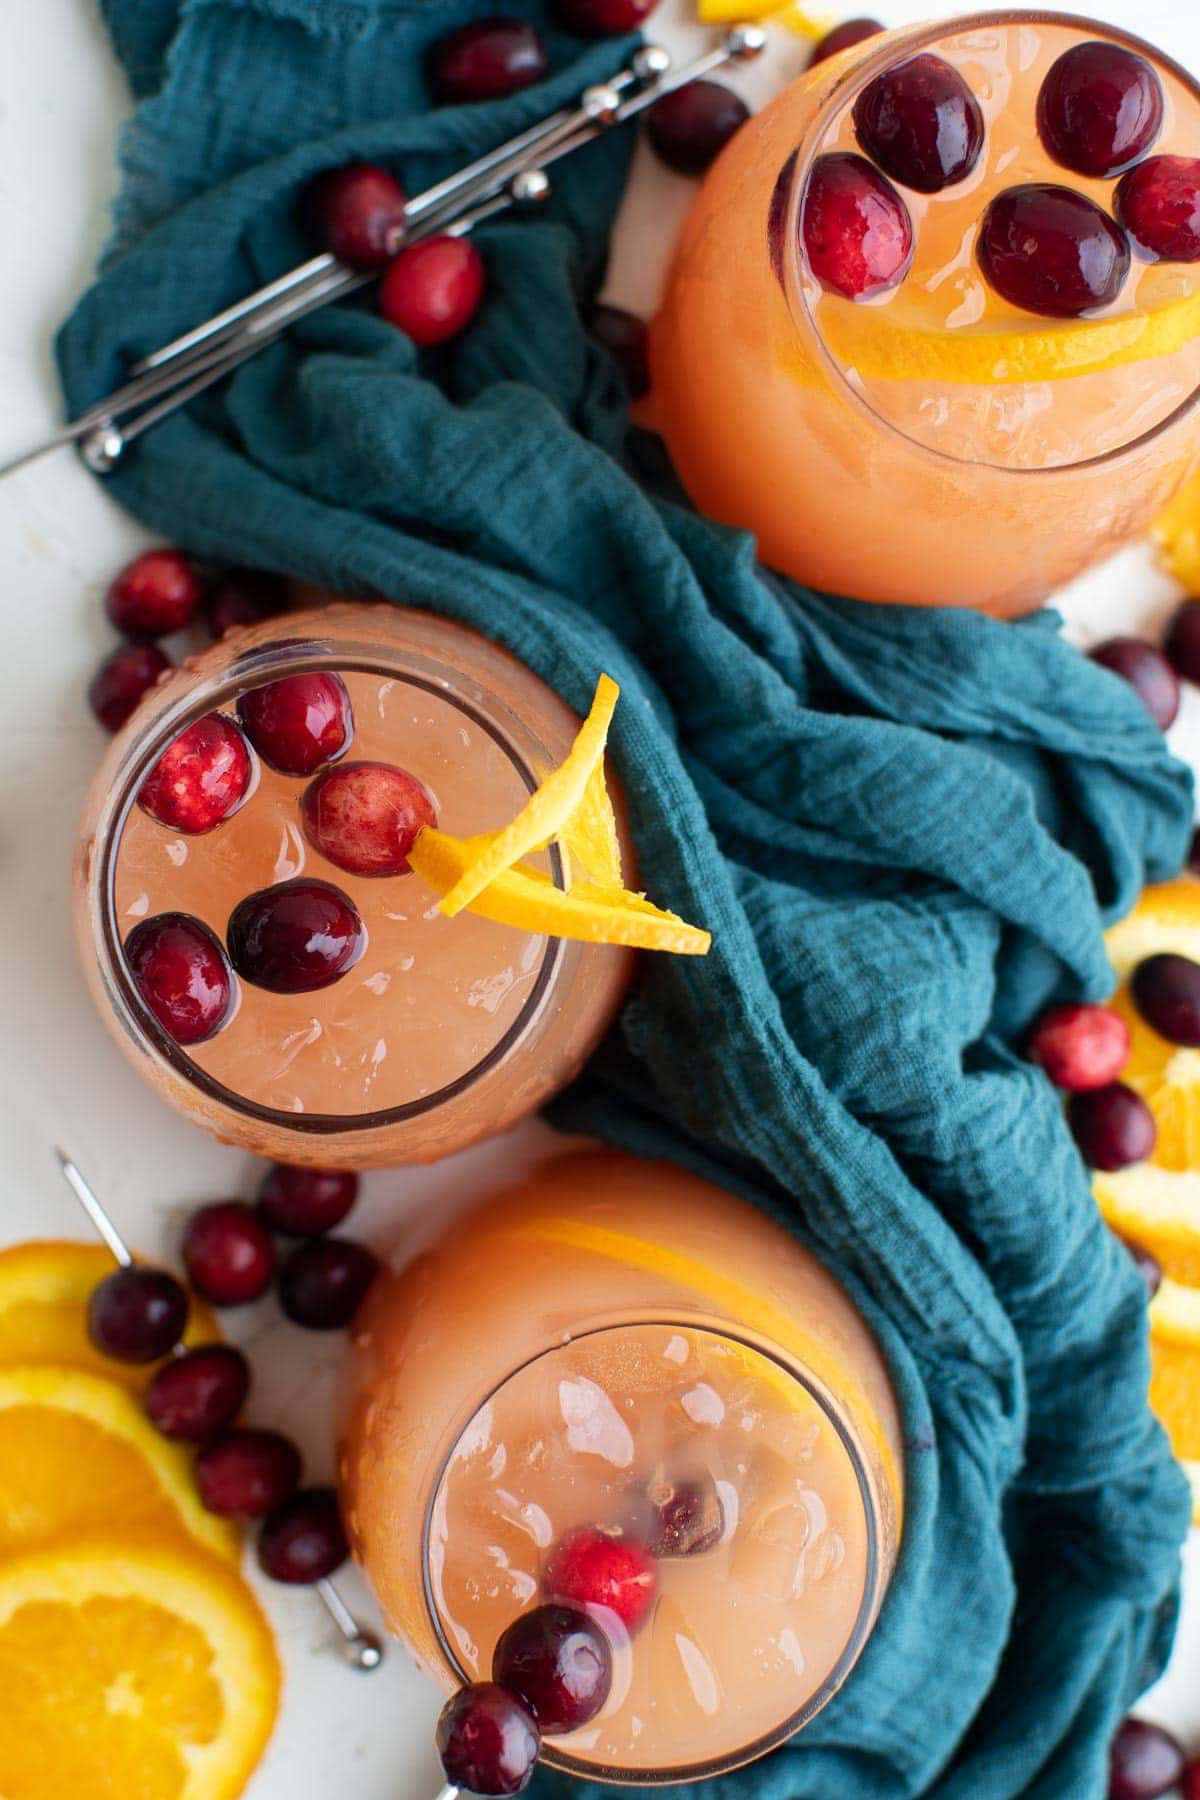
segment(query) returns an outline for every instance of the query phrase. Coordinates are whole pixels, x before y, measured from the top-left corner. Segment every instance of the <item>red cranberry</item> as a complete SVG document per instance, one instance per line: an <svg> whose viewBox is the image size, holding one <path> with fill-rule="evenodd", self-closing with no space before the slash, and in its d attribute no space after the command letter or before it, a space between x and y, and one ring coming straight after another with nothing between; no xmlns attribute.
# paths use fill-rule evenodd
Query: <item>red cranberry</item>
<svg viewBox="0 0 1200 1800"><path fill-rule="evenodd" d="M1127 1718L1117 1731L1111 1746L1109 1800L1156 1800L1176 1787L1184 1771L1185 1759L1181 1748L1173 1736L1160 1727L1139 1719Z"/></svg>
<svg viewBox="0 0 1200 1800"><path fill-rule="evenodd" d="M1090 651L1090 658L1126 680L1134 689L1159 730L1166 731L1176 718L1179 709L1180 695L1178 680L1168 660L1155 646L1134 637L1117 637L1105 641Z"/></svg>
<svg viewBox="0 0 1200 1800"><path fill-rule="evenodd" d="M811 170L801 210L801 232L812 271L823 287L851 300L864 299L896 287L904 278L912 261L914 242L912 221L905 203L888 181L861 156L839 152L818 157Z"/></svg>
<svg viewBox="0 0 1200 1800"><path fill-rule="evenodd" d="M1180 604L1169 621L1164 640L1164 652L1178 674L1185 679L1200 684L1200 599L1187 599Z"/></svg>
<svg viewBox="0 0 1200 1800"><path fill-rule="evenodd" d="M189 1303L186 1291L174 1277L165 1271L138 1266L120 1267L99 1283L90 1295L87 1310L88 1335L97 1351L118 1361L138 1364L154 1362L167 1355L182 1338L188 1319Z"/></svg>
<svg viewBox="0 0 1200 1800"><path fill-rule="evenodd" d="M252 766L247 744L234 722L221 714L210 714L183 731L165 750L144 781L138 795L139 806L164 826L191 835L205 834L233 814L244 801L250 786Z"/></svg>
<svg viewBox="0 0 1200 1800"><path fill-rule="evenodd" d="M284 677L244 693L237 702L238 717L251 744L268 765L284 775L307 776L343 755L352 741L354 726L349 695L342 680L333 673L315 672Z"/></svg>
<svg viewBox="0 0 1200 1800"><path fill-rule="evenodd" d="M1184 1771L1180 1785L1182 1800L1200 1800L1200 1756L1188 1763Z"/></svg>
<svg viewBox="0 0 1200 1800"><path fill-rule="evenodd" d="M331 170L318 177L309 190L309 201L313 219L327 249L337 258L357 269L380 269L395 253L404 235L406 196L401 186L388 172L369 164L357 163Z"/></svg>
<svg viewBox="0 0 1200 1800"><path fill-rule="evenodd" d="M717 82L701 79L672 90L652 105L646 116L646 132L654 151L667 167L684 176L702 175L750 116L750 109L732 90Z"/></svg>
<svg viewBox="0 0 1200 1800"><path fill-rule="evenodd" d="M709 1478L704 1481L652 1484L648 1492L652 1522L649 1544L652 1553L661 1560L684 1558L707 1553L721 1540L725 1526L724 1508L714 1482Z"/></svg>
<svg viewBox="0 0 1200 1800"><path fill-rule="evenodd" d="M1154 156L1130 171L1119 184L1116 197L1116 214L1141 250L1155 258L1184 263L1200 261L1200 159L1173 155Z"/></svg>
<svg viewBox="0 0 1200 1800"><path fill-rule="evenodd" d="M157 638L182 629L191 622L203 598L203 584L193 563L175 549L162 549L144 553L127 566L117 577L108 590L105 603L108 616L115 628L131 638Z"/></svg>
<svg viewBox="0 0 1200 1800"><path fill-rule="evenodd" d="M175 1042L185 1046L205 1042L221 1028L230 1012L234 990L232 971L217 937L200 921L184 913L164 913L139 922L124 942L124 956L136 989L147 1008Z"/></svg>
<svg viewBox="0 0 1200 1800"><path fill-rule="evenodd" d="M1133 1089L1119 1081L1102 1088L1072 1095L1067 1106L1067 1120L1085 1163L1094 1170L1112 1172L1146 1160L1154 1149L1157 1132L1153 1116L1145 1102Z"/></svg>
<svg viewBox="0 0 1200 1800"><path fill-rule="evenodd" d="M440 234L402 250L388 269L380 286L379 303L382 314L420 348L436 347L463 332L480 306L484 289L484 264L478 248L467 238Z"/></svg>
<svg viewBox="0 0 1200 1800"><path fill-rule="evenodd" d="M586 1527L573 1532L559 1543L548 1561L543 1580L543 1592L554 1599L563 1600L585 1608L594 1605L607 1607L615 1612L630 1633L642 1622L658 1591L657 1563L645 1545L633 1536Z"/></svg>
<svg viewBox="0 0 1200 1800"><path fill-rule="evenodd" d="M1192 874L1200 875L1200 829L1194 831L1191 839L1187 861L1187 868Z"/></svg>
<svg viewBox="0 0 1200 1800"><path fill-rule="evenodd" d="M615 36L636 31L657 6L659 0L554 0L555 11L566 28L579 35L591 37Z"/></svg>
<svg viewBox="0 0 1200 1800"><path fill-rule="evenodd" d="M445 1705L438 1721L436 1743L447 1781L454 1788L489 1797L505 1797L523 1793L532 1778L540 1750L540 1735L533 1715L519 1697L492 1683L475 1683L460 1690Z"/></svg>
<svg viewBox="0 0 1200 1800"><path fill-rule="evenodd" d="M854 107L854 123L862 149L895 181L923 193L936 193L965 179L975 167L983 147L985 131L981 107L960 73L937 55L920 54L882 73L863 90Z"/></svg>
<svg viewBox="0 0 1200 1800"><path fill-rule="evenodd" d="M1073 1092L1084 1092L1109 1085L1119 1077L1129 1057L1130 1039L1127 1025L1120 1015L1104 1006L1081 1004L1053 1007L1040 1018L1031 1036L1029 1049L1032 1059L1044 1068L1050 1080L1060 1088Z"/></svg>
<svg viewBox="0 0 1200 1800"><path fill-rule="evenodd" d="M319 775L306 789L300 802L303 827L310 844L331 863L350 874L369 877L399 876L409 870L408 856L422 827L436 827L437 817L431 796L416 778L403 769L379 762L353 762Z"/></svg>
<svg viewBox="0 0 1200 1800"><path fill-rule="evenodd" d="M1115 178L1146 154L1160 132L1164 110L1163 88L1154 70L1142 57L1117 44L1097 40L1078 43L1059 56L1043 82L1037 105L1038 130L1046 151L1056 162L1080 175L1104 179Z"/></svg>
<svg viewBox="0 0 1200 1800"><path fill-rule="evenodd" d="M259 1190L258 1208L260 1216L269 1229L287 1236L312 1237L323 1235L342 1221L352 1208L358 1193L358 1176L352 1172L302 1167L273 1163L267 1173Z"/></svg>
<svg viewBox="0 0 1200 1800"><path fill-rule="evenodd" d="M542 80L549 71L549 57L540 35L528 20L490 16L467 23L435 43L429 58L429 74L434 91L439 101L455 104L481 102L510 95Z"/></svg>
<svg viewBox="0 0 1200 1800"><path fill-rule="evenodd" d="M332 1487L315 1487L298 1492L271 1513L262 1526L258 1546L258 1561L264 1573L274 1580L293 1585L307 1585L327 1578L348 1558L349 1548L335 1492Z"/></svg>
<svg viewBox="0 0 1200 1800"><path fill-rule="evenodd" d="M298 1325L310 1330L337 1330L350 1326L378 1270L378 1261L366 1247L347 1239L327 1237L300 1242L285 1258L279 1274L279 1303L286 1316Z"/></svg>
<svg viewBox="0 0 1200 1800"><path fill-rule="evenodd" d="M207 1510L226 1518L260 1519L283 1504L297 1490L302 1472L302 1455L291 1440L272 1430L244 1428L228 1431L200 1451L193 1468L200 1499Z"/></svg>
<svg viewBox="0 0 1200 1800"><path fill-rule="evenodd" d="M192 1287L213 1304L224 1307L247 1303L259 1298L269 1285L275 1269L275 1249L269 1233L254 1209L239 1201L229 1201L203 1206L192 1215L183 1241L183 1259Z"/></svg>
<svg viewBox="0 0 1200 1800"><path fill-rule="evenodd" d="M1078 317L1115 302L1122 290L1132 261L1126 236L1107 214L1089 198L1071 189L1047 183L1035 183L1006 189L991 201L984 218L978 248L979 260L990 286L1013 306L1035 314L1054 317Z"/></svg>
<svg viewBox="0 0 1200 1800"><path fill-rule="evenodd" d="M128 643L121 646L104 661L93 677L88 688L88 701L95 715L108 731L116 733L131 715L144 694L156 685L160 678L172 665L157 645L146 643Z"/></svg>
<svg viewBox="0 0 1200 1800"><path fill-rule="evenodd" d="M836 55L884 31L885 27L881 22L869 17L861 17L844 21L833 28L814 44L809 67L815 66Z"/></svg>
<svg viewBox="0 0 1200 1800"><path fill-rule="evenodd" d="M1200 1047L1200 963L1178 953L1158 953L1142 961L1134 971L1131 983L1132 996L1140 1014L1159 1035L1176 1044L1191 1047Z"/></svg>
<svg viewBox="0 0 1200 1800"><path fill-rule="evenodd" d="M165 1363L154 1375L146 1395L146 1413L159 1432L170 1439L192 1443L204 1443L232 1423L247 1398L251 1371L244 1355L231 1345L211 1344L194 1349Z"/></svg>
<svg viewBox="0 0 1200 1800"><path fill-rule="evenodd" d="M587 311L587 327L592 336L603 346L620 370L632 399L639 399L649 391L648 334L645 322L638 316L624 309L603 303L596 303Z"/></svg>
<svg viewBox="0 0 1200 1800"><path fill-rule="evenodd" d="M1142 1279L1146 1290L1147 1299L1152 1300L1160 1288L1163 1278L1163 1273L1160 1265L1155 1257L1144 1247L1122 1238L1121 1242Z"/></svg>
<svg viewBox="0 0 1200 1800"><path fill-rule="evenodd" d="M612 1652L601 1627L588 1613L574 1606L548 1602L517 1618L498 1639L493 1656L493 1678L501 1686L519 1695L531 1709L542 1733L549 1737L580 1728L597 1716L609 1697L612 1675Z"/></svg>
<svg viewBox="0 0 1200 1800"><path fill-rule="evenodd" d="M357 962L365 949L368 934L350 897L332 884L312 879L293 879L249 895L234 908L225 933L230 957L236 972L252 985L277 993L313 992L333 984Z"/></svg>
<svg viewBox="0 0 1200 1800"><path fill-rule="evenodd" d="M234 568L226 571L211 585L205 605L206 620L213 637L219 639L231 629L255 625L284 611L287 605L287 589L284 580L274 573L247 568Z"/></svg>

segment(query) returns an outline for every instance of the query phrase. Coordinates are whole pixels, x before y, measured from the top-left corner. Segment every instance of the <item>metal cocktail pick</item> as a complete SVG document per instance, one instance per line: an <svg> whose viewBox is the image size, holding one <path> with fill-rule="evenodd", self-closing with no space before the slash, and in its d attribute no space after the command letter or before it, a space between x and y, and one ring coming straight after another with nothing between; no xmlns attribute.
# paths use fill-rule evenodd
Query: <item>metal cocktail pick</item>
<svg viewBox="0 0 1200 1800"><path fill-rule="evenodd" d="M330 1580L326 1577L314 1584L316 1592L343 1640L342 1653L349 1666L358 1671L371 1672L380 1666L385 1652L380 1640L357 1623ZM54 1152L66 1181L96 1231L121 1267L131 1267L134 1260L129 1249L93 1190L74 1163L57 1145Z"/></svg>

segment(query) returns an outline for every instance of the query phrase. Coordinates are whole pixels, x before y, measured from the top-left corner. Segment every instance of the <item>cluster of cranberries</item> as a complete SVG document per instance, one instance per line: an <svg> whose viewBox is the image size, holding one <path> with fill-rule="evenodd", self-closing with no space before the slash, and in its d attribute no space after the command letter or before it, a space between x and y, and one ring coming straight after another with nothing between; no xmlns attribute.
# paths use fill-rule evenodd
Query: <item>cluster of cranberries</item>
<svg viewBox="0 0 1200 1800"><path fill-rule="evenodd" d="M1162 83L1148 61L1122 46L1096 40L1075 45L1058 58L1044 79L1037 104L1037 127L1043 147L1057 165L1086 178L1117 182L1112 215L1075 187L1041 181L1006 188L989 202L980 227L976 253L985 277L1000 297L1024 311L1058 318L1082 317L1117 301L1136 252L1149 260L1200 261L1200 158L1148 154L1162 129L1165 107ZM801 228L809 266L824 288L852 300L865 300L899 286L911 265L916 243L912 216L899 188L930 196L961 183L975 170L983 150L986 132L980 104L959 72L937 55L922 52L895 65L872 80L856 100L852 118L861 153L839 151L815 159L802 205ZM818 61L874 34L876 22L856 19L817 46Z"/></svg>
<svg viewBox="0 0 1200 1800"><path fill-rule="evenodd" d="M1131 1717L1124 1721L1113 1740L1110 1756L1109 1800L1161 1800L1161 1796L1178 1793L1185 1800L1200 1800L1200 1757L1188 1761L1178 1741L1164 1729L1147 1721Z"/></svg>
<svg viewBox="0 0 1200 1800"><path fill-rule="evenodd" d="M1129 682L1160 729L1166 732L1177 716L1180 704L1180 678L1200 686L1200 599L1188 598L1178 606L1168 621L1162 649L1135 636L1119 636L1104 641L1090 651L1091 658Z"/></svg>

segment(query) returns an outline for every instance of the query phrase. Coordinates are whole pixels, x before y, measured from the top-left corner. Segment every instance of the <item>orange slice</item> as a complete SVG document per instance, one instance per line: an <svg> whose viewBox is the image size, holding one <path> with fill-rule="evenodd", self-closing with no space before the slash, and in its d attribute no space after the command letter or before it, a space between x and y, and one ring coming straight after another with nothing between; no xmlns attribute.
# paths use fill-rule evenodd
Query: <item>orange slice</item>
<svg viewBox="0 0 1200 1800"><path fill-rule="evenodd" d="M1150 1161L1156 1167L1177 1172L1200 1170L1200 1050L1176 1045L1163 1038L1141 1018L1127 987L1122 989L1109 1004L1126 1020L1130 1034L1130 1056L1121 1079L1139 1093L1153 1112L1157 1127L1157 1137Z"/></svg>
<svg viewBox="0 0 1200 1800"><path fill-rule="evenodd" d="M837 21L827 16L812 13L795 3L772 7L754 4L754 0L697 0L697 16L702 23L723 24L748 21L781 25L798 35L815 41L825 36Z"/></svg>
<svg viewBox="0 0 1200 1800"><path fill-rule="evenodd" d="M1171 881L1146 888L1131 913L1106 933L1106 949L1119 980L1124 983L1138 964L1150 955L1170 950L1200 961L1200 879L1190 875L1182 875Z"/></svg>
<svg viewBox="0 0 1200 1800"><path fill-rule="evenodd" d="M1200 1288L1183 1285L1167 1276L1162 1282L1150 1305L1149 1314L1152 1334L1158 1341L1171 1343L1200 1352Z"/></svg>
<svg viewBox="0 0 1200 1800"><path fill-rule="evenodd" d="M0 1795L17 1800L237 1800L266 1748L278 1709L281 1670L270 1631L249 1589L225 1564L173 1548L94 1545L23 1558L0 1565Z"/></svg>
<svg viewBox="0 0 1200 1800"><path fill-rule="evenodd" d="M572 868L577 862L593 881L623 888L622 860L615 815L604 774L603 764L598 764L588 782L581 803L562 829L560 841Z"/></svg>
<svg viewBox="0 0 1200 1800"><path fill-rule="evenodd" d="M1113 1174L1094 1174L1093 1191L1104 1219L1117 1234L1151 1251L1166 1275L1185 1285L1200 1286L1200 1173L1193 1171L1172 1171L1141 1163Z"/></svg>

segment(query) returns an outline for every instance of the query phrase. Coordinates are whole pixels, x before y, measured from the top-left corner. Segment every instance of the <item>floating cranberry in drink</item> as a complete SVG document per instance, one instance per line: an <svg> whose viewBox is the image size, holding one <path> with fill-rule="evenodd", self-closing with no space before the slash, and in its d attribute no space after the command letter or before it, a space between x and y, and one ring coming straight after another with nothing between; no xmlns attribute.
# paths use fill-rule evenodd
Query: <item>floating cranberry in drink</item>
<svg viewBox="0 0 1200 1800"><path fill-rule="evenodd" d="M432 798L422 783L406 770L383 763L353 762L320 775L305 789L300 806L305 834L312 847L341 870L361 877L397 877L409 871L409 853L421 828L437 826L437 815Z"/></svg>
<svg viewBox="0 0 1200 1800"><path fill-rule="evenodd" d="M1179 953L1158 953L1144 960L1135 968L1131 981L1131 992L1139 1013L1153 1029L1170 1042L1187 1047L1200 1047L1200 964Z"/></svg>
<svg viewBox="0 0 1200 1800"><path fill-rule="evenodd" d="M649 391L648 334L644 320L625 309L605 303L595 303L586 314L587 331L608 351L622 373L632 399L639 399Z"/></svg>
<svg viewBox="0 0 1200 1800"><path fill-rule="evenodd" d="M1079 1004L1052 1007L1040 1018L1030 1038L1029 1055L1044 1068L1051 1082L1068 1092L1084 1092L1109 1085L1118 1079L1129 1059L1130 1039L1128 1027L1120 1015L1106 1006Z"/></svg>
<svg viewBox="0 0 1200 1800"><path fill-rule="evenodd" d="M526 1701L545 1737L577 1730L595 1718L607 1701L612 1681L612 1650L597 1620L579 1607L550 1602L518 1617L498 1639L493 1658L493 1680Z"/></svg>
<svg viewBox="0 0 1200 1800"><path fill-rule="evenodd" d="M379 1268L376 1257L365 1246L347 1239L324 1237L299 1243L284 1260L279 1277L279 1303L286 1317L309 1330L339 1330L351 1325Z"/></svg>
<svg viewBox="0 0 1200 1800"><path fill-rule="evenodd" d="M340 979L360 958L366 946L366 932L357 909L344 891L322 880L295 878L249 895L233 911L225 934L233 969L250 984L280 994L313 993Z"/></svg>
<svg viewBox="0 0 1200 1800"><path fill-rule="evenodd" d="M186 729L168 746L146 778L138 794L138 804L162 825L191 836L211 831L240 807L249 792L253 767L246 742L233 720L214 712Z"/></svg>
<svg viewBox="0 0 1200 1800"><path fill-rule="evenodd" d="M421 348L437 347L460 334L475 316L483 297L485 282L483 259L477 247L467 238L446 234L429 238L399 252L381 282L379 297L380 313Z"/></svg>
<svg viewBox="0 0 1200 1800"><path fill-rule="evenodd" d="M1084 1161L1091 1169L1113 1172L1146 1160L1152 1153L1156 1142L1157 1130L1153 1115L1143 1099L1126 1084L1114 1082L1105 1087L1072 1095L1067 1106L1067 1119Z"/></svg>
<svg viewBox="0 0 1200 1800"><path fill-rule="evenodd" d="M231 1345L213 1344L189 1350L165 1363L155 1374L146 1393L146 1412L158 1431L170 1439L191 1443L205 1443L233 1422L245 1402L250 1386L250 1368L242 1352Z"/></svg>
<svg viewBox="0 0 1200 1800"><path fill-rule="evenodd" d="M1155 646L1135 637L1122 636L1106 640L1089 652L1092 659L1121 677L1133 687L1159 729L1166 732L1178 714L1180 699L1179 683L1169 661Z"/></svg>
<svg viewBox="0 0 1200 1800"><path fill-rule="evenodd" d="M546 1565L542 1582L544 1593L553 1599L567 1601L581 1607L603 1606L614 1612L628 1631L634 1632L648 1613L659 1587L655 1559L646 1545L634 1536L623 1531L583 1527L559 1542Z"/></svg>
<svg viewBox="0 0 1200 1800"><path fill-rule="evenodd" d="M1164 113L1164 96L1161 82L1149 63L1133 51L1115 43L1095 40L1075 44L1058 58L1044 80L1038 101L1037 122L1042 143L1051 157L1062 166L1085 177L1113 179L1145 155L1160 134Z"/></svg>
<svg viewBox="0 0 1200 1800"><path fill-rule="evenodd" d="M522 1700L497 1684L478 1682L460 1690L445 1704L437 1726L437 1746L447 1780L455 1788L490 1797L504 1797L523 1793L532 1778L540 1751L540 1736L534 1715Z"/></svg>
<svg viewBox="0 0 1200 1800"><path fill-rule="evenodd" d="M250 690L238 699L238 719L255 750L273 768L286 775L307 776L344 755L352 740L354 727L349 697L342 679L331 673L319 671L288 676Z"/></svg>
<svg viewBox="0 0 1200 1800"><path fill-rule="evenodd" d="M188 558L174 548L147 551L122 570L108 589L104 606L113 625L130 639L154 639L182 629L190 623L202 601L204 588L198 569Z"/></svg>
<svg viewBox="0 0 1200 1800"><path fill-rule="evenodd" d="M173 665L156 644L135 642L122 645L105 660L92 678L88 688L88 700L94 714L109 732L117 732L132 714L143 695L156 685L160 677Z"/></svg>
<svg viewBox="0 0 1200 1800"><path fill-rule="evenodd" d="M270 1230L286 1236L305 1237L320 1236L336 1227L353 1207L358 1191L358 1176L352 1172L273 1163L268 1171L259 1190L258 1205L259 1215Z"/></svg>
<svg viewBox="0 0 1200 1800"><path fill-rule="evenodd" d="M815 43L810 62L810 67L815 66L868 39L883 32L885 28L881 22L869 17L861 17L844 21L835 26Z"/></svg>
<svg viewBox="0 0 1200 1800"><path fill-rule="evenodd" d="M648 1545L655 1557L666 1560L706 1554L720 1542L726 1523L722 1502L711 1477L700 1477L693 1480L671 1480L660 1474L649 1484L647 1495L652 1521Z"/></svg>
<svg viewBox="0 0 1200 1800"><path fill-rule="evenodd" d="M888 181L861 156L838 152L818 157L813 167L801 208L801 233L811 272L825 289L852 300L867 299L900 285L911 263L914 243L912 221L904 201Z"/></svg>
<svg viewBox="0 0 1200 1800"><path fill-rule="evenodd" d="M218 1516L250 1520L263 1517L285 1502L298 1488L302 1470L301 1454L292 1441L274 1430L241 1428L225 1432L201 1451L195 1462L195 1479L203 1506Z"/></svg>
<svg viewBox="0 0 1200 1800"><path fill-rule="evenodd" d="M349 1548L335 1491L329 1486L298 1491L269 1514L260 1531L257 1554L260 1567L271 1579L292 1585L306 1585L329 1578L349 1556Z"/></svg>
<svg viewBox="0 0 1200 1800"><path fill-rule="evenodd" d="M636 31L657 6L659 0L554 0L554 9L561 22L570 30L582 36L595 37L614 36Z"/></svg>
<svg viewBox="0 0 1200 1800"><path fill-rule="evenodd" d="M219 639L232 629L255 625L284 611L287 604L287 589L282 577L268 571L235 567L225 571L210 584L205 603L206 621L213 637Z"/></svg>
<svg viewBox="0 0 1200 1800"><path fill-rule="evenodd" d="M231 968L217 937L201 921L180 913L166 913L141 921L126 938L123 951L131 977L144 1004L176 1043L187 1046L203 1043L220 1030L228 1015L235 995Z"/></svg>
<svg viewBox="0 0 1200 1800"><path fill-rule="evenodd" d="M166 1271L136 1265L117 1269L96 1286L89 1298L87 1312L88 1335L96 1350L116 1360L137 1364L157 1361L168 1354L181 1339L186 1328L189 1310L188 1294L179 1282Z"/></svg>
<svg viewBox="0 0 1200 1800"><path fill-rule="evenodd" d="M645 128L650 143L661 161L674 172L689 176L701 176L751 115L749 109L739 96L719 82L701 79L672 90L654 103L647 113Z"/></svg>
<svg viewBox="0 0 1200 1800"><path fill-rule="evenodd" d="M940 57L923 53L894 66L871 81L854 106L854 119L858 140L864 151L894 180L921 193L937 193L966 179L977 164L984 144L984 122L981 107L962 75Z"/></svg>
<svg viewBox="0 0 1200 1800"><path fill-rule="evenodd" d="M1130 270L1131 256L1127 238L1111 218L1088 197L1068 187L1042 182L1006 189L989 203L980 234L978 254L985 276L996 292L1013 306L1032 313L1061 318L1080 317L1114 303L1120 295Z"/></svg>
<svg viewBox="0 0 1200 1800"><path fill-rule="evenodd" d="M429 57L429 76L435 94L441 102L456 104L472 103L500 98L521 90L543 79L549 71L549 58L542 37L528 20L497 16L470 21L436 42Z"/></svg>
<svg viewBox="0 0 1200 1800"><path fill-rule="evenodd" d="M1176 1787L1184 1773L1185 1759L1178 1741L1163 1728L1144 1720L1130 1717L1123 1722L1113 1740L1110 1756L1109 1800L1158 1800Z"/></svg>
<svg viewBox="0 0 1200 1800"><path fill-rule="evenodd" d="M326 172L311 185L308 198L312 216L327 250L356 269L381 269L403 241L406 197L401 185L386 171L370 164L356 163Z"/></svg>
<svg viewBox="0 0 1200 1800"><path fill-rule="evenodd" d="M274 1273L275 1255L272 1239L254 1209L237 1200L203 1206L192 1215L183 1242L183 1259L192 1287L212 1304L223 1307L245 1304L259 1298L267 1289Z"/></svg>
<svg viewBox="0 0 1200 1800"><path fill-rule="evenodd" d="M1166 155L1153 157L1131 170L1123 179L1116 194L1116 214L1141 252L1168 262L1191 263L1200 261L1200 159L1188 156Z"/></svg>

